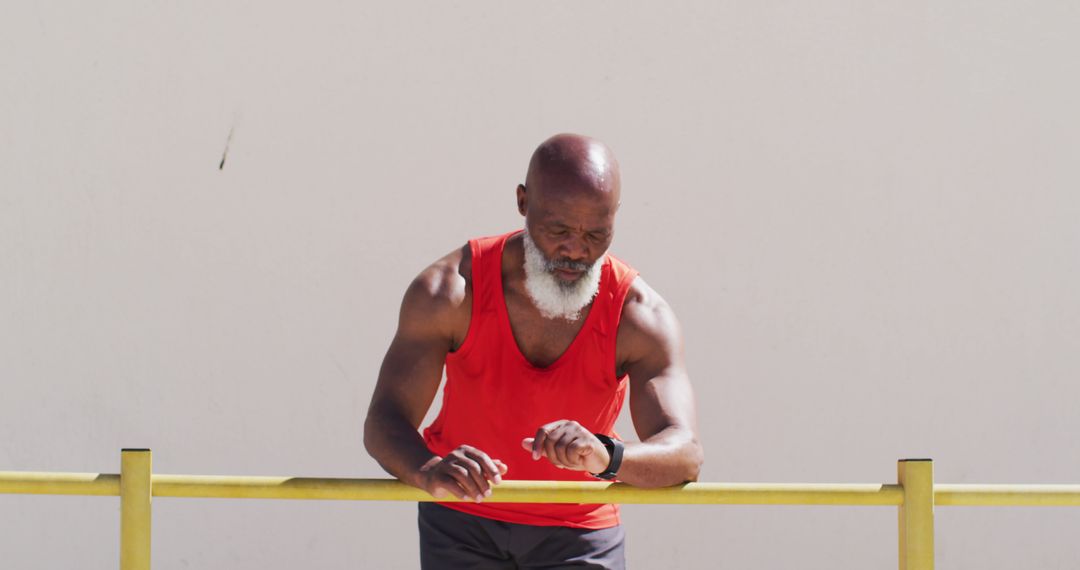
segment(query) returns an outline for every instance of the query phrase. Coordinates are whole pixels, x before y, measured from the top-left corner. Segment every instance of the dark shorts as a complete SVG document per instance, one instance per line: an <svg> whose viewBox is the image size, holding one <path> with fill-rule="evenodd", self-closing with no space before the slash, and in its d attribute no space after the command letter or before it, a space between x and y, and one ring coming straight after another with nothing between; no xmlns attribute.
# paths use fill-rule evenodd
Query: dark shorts
<svg viewBox="0 0 1080 570"><path fill-rule="evenodd" d="M472 515L444 507L435 503L420 502L418 516L421 568L427 570L544 568L552 570L566 568L624 569L624 532L621 526L597 530L527 525L503 522Z"/></svg>

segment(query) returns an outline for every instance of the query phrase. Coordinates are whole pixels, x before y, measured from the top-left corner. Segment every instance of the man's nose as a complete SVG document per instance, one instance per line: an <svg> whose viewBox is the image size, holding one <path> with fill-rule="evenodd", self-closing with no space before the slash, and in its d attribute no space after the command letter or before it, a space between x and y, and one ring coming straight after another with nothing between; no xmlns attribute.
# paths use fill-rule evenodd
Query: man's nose
<svg viewBox="0 0 1080 570"><path fill-rule="evenodd" d="M562 243L560 253L562 258L577 263L581 263L587 261L589 251L588 246L583 240L575 236L569 238Z"/></svg>

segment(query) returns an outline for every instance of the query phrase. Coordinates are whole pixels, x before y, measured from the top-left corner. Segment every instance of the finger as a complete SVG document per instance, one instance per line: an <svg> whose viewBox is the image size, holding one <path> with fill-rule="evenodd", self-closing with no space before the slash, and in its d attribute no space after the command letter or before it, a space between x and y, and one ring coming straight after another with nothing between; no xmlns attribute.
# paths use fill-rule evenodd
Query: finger
<svg viewBox="0 0 1080 570"><path fill-rule="evenodd" d="M471 500L467 491L453 475L447 470L438 475L435 481L436 486L433 496L438 497L444 497L448 494L451 494L459 499L466 501Z"/></svg>
<svg viewBox="0 0 1080 570"><path fill-rule="evenodd" d="M576 457L569 453L571 444L577 435L570 430L564 429L559 434L554 445L554 449L557 460L565 467L573 467L577 465Z"/></svg>
<svg viewBox="0 0 1080 570"><path fill-rule="evenodd" d="M588 440L578 436L571 445L570 448L569 454L576 458L578 463L583 463L585 457L591 455L594 449Z"/></svg>
<svg viewBox="0 0 1080 570"><path fill-rule="evenodd" d="M470 457L467 453L463 452L463 457L457 462L468 471L469 475L480 494L473 497L479 502L485 497L489 495L490 485L479 462Z"/></svg>
<svg viewBox="0 0 1080 570"><path fill-rule="evenodd" d="M567 423L567 420L558 420L541 426L537 431L533 444L533 459L536 460L543 455L546 448L548 438L557 430Z"/></svg>
<svg viewBox="0 0 1080 570"><path fill-rule="evenodd" d="M532 456L533 460L538 460L543 455L548 435L548 430L544 427L542 427L537 430L532 446Z"/></svg>
<svg viewBox="0 0 1080 570"><path fill-rule="evenodd" d="M500 474L505 475L508 471L508 466L500 460L496 459L493 460L499 469Z"/></svg>
<svg viewBox="0 0 1080 570"><path fill-rule="evenodd" d="M522 447L527 451L532 451L533 447L533 443L536 438L524 438L521 443Z"/></svg>
<svg viewBox="0 0 1080 570"><path fill-rule="evenodd" d="M559 442L558 451L562 460L567 467L574 469L580 469L582 465L581 457L579 452L582 438L580 433L576 430L567 430L566 434L560 438Z"/></svg>
<svg viewBox="0 0 1080 570"><path fill-rule="evenodd" d="M566 463L573 468L577 469L581 467L581 457L580 452L581 444L579 435L574 435L563 439L562 452L566 458Z"/></svg>
<svg viewBox="0 0 1080 570"><path fill-rule="evenodd" d="M546 458L558 467L566 467L565 463L559 455L558 445L559 439L563 434L560 432L555 432L548 436L545 441L544 447Z"/></svg>
<svg viewBox="0 0 1080 570"><path fill-rule="evenodd" d="M593 436L589 435L581 438L575 441L572 452L575 456L577 465L582 469L586 469L589 462L589 458L594 455L596 449L593 443Z"/></svg>
<svg viewBox="0 0 1080 570"><path fill-rule="evenodd" d="M464 500L469 500L478 501L478 497L481 497L481 492L469 471L463 466L458 463L455 463L448 467L448 472L461 487L465 492L465 496L461 497Z"/></svg>
<svg viewBox="0 0 1080 570"><path fill-rule="evenodd" d="M467 451L470 457L477 462L483 471L484 480L491 480L496 484L501 483L501 474L498 468L490 457L484 452L474 448L468 447Z"/></svg>
<svg viewBox="0 0 1080 570"><path fill-rule="evenodd" d="M459 491L454 494L464 501L474 501L477 492L471 479L466 469L460 465L452 464L447 467L445 471L447 477L452 483L458 487Z"/></svg>

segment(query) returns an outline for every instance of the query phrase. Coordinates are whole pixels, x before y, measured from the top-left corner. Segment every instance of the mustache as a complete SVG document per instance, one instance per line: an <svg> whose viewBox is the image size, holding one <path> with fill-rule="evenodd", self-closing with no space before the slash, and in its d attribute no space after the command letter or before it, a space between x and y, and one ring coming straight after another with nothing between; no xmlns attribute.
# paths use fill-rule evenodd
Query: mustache
<svg viewBox="0 0 1080 570"><path fill-rule="evenodd" d="M585 272L591 267L589 264L582 262L577 262L567 259L561 259L557 260L545 260L545 268L549 273L558 269L579 272Z"/></svg>

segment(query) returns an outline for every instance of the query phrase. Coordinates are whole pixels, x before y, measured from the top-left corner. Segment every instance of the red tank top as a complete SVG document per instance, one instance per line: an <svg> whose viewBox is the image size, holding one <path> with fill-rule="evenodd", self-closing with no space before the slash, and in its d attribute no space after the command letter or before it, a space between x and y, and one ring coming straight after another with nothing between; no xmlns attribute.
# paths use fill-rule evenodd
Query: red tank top
<svg viewBox="0 0 1080 570"><path fill-rule="evenodd" d="M502 254L506 242L514 233L469 241L472 257L472 302L471 319L467 335L460 347L445 358L446 382L440 414L422 434L431 452L443 457L461 444L472 445L509 466L505 480L597 481L589 473L556 468L544 458L535 462L521 444L521 439L534 436L537 429L547 423L562 419L576 420L588 430L611 436L626 393L627 376L615 377L616 335L625 298L637 271L610 255L604 259L598 293L581 329L566 351L552 364L542 369L533 365L523 356L512 334L502 288ZM563 526L590 529L608 528L619 524L618 505L602 504L454 503L441 503L456 510L501 521L542 526Z"/></svg>

